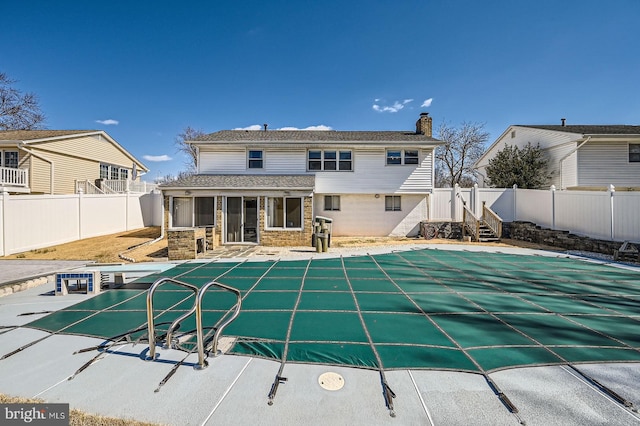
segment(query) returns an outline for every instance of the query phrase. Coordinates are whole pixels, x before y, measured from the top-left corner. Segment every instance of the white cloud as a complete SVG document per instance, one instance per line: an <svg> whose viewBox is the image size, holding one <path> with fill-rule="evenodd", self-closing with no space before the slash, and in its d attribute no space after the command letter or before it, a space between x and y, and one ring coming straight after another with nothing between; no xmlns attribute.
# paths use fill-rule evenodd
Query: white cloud
<svg viewBox="0 0 640 426"><path fill-rule="evenodd" d="M171 161L172 159L170 156L166 155L160 155L156 156L152 155L143 155L143 159L144 159L151 162L158 162Z"/></svg>
<svg viewBox="0 0 640 426"><path fill-rule="evenodd" d="M292 130L313 131L325 131L334 130L329 126L321 125L317 125L315 126L309 126L305 128L299 129L301 128L291 127L285 127L277 129L278 130Z"/></svg>
<svg viewBox="0 0 640 426"><path fill-rule="evenodd" d="M271 130L334 130L330 126L320 125L314 126L309 126L305 128L300 128L287 126L285 127L274 129L268 129ZM246 130L250 131L263 130L265 127L255 124L257 125L253 125L241 128L235 128L232 130Z"/></svg>
<svg viewBox="0 0 640 426"><path fill-rule="evenodd" d="M105 125L118 125L120 121L112 119L107 119L105 120L96 120L96 122Z"/></svg>
<svg viewBox="0 0 640 426"><path fill-rule="evenodd" d="M430 107L433 101L433 98L428 98L430 99L426 99L422 104L421 107Z"/></svg>
<svg viewBox="0 0 640 426"><path fill-rule="evenodd" d="M386 112L395 113L401 110L409 103L413 101L413 99L405 99L401 102L396 100L391 106L382 106L376 103L374 103L372 107L374 111L381 112ZM377 99L375 101L379 103L380 99Z"/></svg>
<svg viewBox="0 0 640 426"><path fill-rule="evenodd" d="M249 126L242 128L235 128L231 130L262 130L263 128L263 126L256 124L254 125Z"/></svg>

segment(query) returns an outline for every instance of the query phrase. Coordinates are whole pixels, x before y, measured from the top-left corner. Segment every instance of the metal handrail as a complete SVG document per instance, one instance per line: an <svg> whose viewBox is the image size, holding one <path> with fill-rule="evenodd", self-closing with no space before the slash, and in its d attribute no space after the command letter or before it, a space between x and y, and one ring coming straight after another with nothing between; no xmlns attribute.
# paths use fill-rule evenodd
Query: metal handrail
<svg viewBox="0 0 640 426"><path fill-rule="evenodd" d="M158 279L152 284L147 293L147 317L148 327L149 355L146 360L151 360L155 359L155 351L156 347L155 336L155 328L153 314L153 295L158 287L162 284L169 282L189 289L193 290L196 295L196 302L198 299L198 287L194 285L173 279L173 278L164 277ZM195 304L190 310L173 321L167 332L166 341L167 348L171 343L172 335L178 324L196 311L197 306ZM197 344L201 344L199 340Z"/></svg>
<svg viewBox="0 0 640 426"><path fill-rule="evenodd" d="M198 365L194 368L199 369L205 369L208 365L204 357L204 344L202 318L202 301L206 292L212 285L225 290L232 292L237 295L237 301L235 306L235 310L231 317L218 326L215 332L212 344L212 352L215 356L219 355L217 348L219 338L224 328L232 322L239 315L242 302L242 297L240 292L238 289L222 284L215 281L211 281L203 286L199 291L197 295L196 308L196 327L198 354Z"/></svg>

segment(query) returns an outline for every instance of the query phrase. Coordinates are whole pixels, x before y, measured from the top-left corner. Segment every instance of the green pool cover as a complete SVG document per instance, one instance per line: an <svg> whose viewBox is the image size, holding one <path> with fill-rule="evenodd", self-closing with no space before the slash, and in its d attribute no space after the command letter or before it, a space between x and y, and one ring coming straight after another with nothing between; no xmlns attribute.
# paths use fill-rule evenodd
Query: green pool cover
<svg viewBox="0 0 640 426"><path fill-rule="evenodd" d="M135 284L151 283L162 276L172 277L200 287L213 279L241 290L243 297L242 309L238 318L224 330L224 336L236 337L235 343L228 353L269 358L287 362L318 363L376 369L434 369L479 372L489 372L515 366L617 361L640 361L640 272L562 257L530 256L495 253L422 249L370 256L294 261L187 263L139 280ZM109 290L95 297L32 322L28 326L53 332L85 335L108 339L127 332L133 340L144 335L146 323L146 290ZM154 297L155 320L161 329L194 305L194 292L168 283L160 287ZM234 306L235 297L229 293L213 289L204 297L203 324L213 326ZM193 330L196 321L191 317L182 324L181 330Z"/></svg>

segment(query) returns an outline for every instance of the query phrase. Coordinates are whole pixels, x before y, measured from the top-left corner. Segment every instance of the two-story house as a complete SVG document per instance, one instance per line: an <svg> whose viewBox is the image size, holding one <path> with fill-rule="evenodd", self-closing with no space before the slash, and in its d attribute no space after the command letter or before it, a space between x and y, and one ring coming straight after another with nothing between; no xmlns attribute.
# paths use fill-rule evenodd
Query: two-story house
<svg viewBox="0 0 640 426"><path fill-rule="evenodd" d="M216 243L250 243L268 246L308 245L311 239L314 217L319 216L332 218L332 234L336 236L394 236L417 235L420 221L428 218L429 194L433 191L434 173L434 149L440 142L432 137L432 118L423 112L416 124L416 131L331 131L267 130L252 131L240 130L218 131L189 142L198 149L198 170L196 174L160 186L165 196L165 227L172 229L188 227L211 227L215 229Z"/></svg>
<svg viewBox="0 0 640 426"><path fill-rule="evenodd" d="M96 130L2 130L0 134L0 191L5 190L12 193L51 194L72 194L81 189L86 193L111 193L140 187L139 173L149 172L147 167L126 150L104 131ZM101 188L96 187L96 182Z"/></svg>
<svg viewBox="0 0 640 426"><path fill-rule="evenodd" d="M479 175L479 186L488 186L486 168L492 158L508 145L522 148L530 143L534 146L539 146L547 158L551 180L548 185L554 185L558 189L570 189L591 188L604 189L612 184L619 189L640 187L640 126L634 125L568 125L563 118L560 125L512 125L489 147L475 165Z"/></svg>

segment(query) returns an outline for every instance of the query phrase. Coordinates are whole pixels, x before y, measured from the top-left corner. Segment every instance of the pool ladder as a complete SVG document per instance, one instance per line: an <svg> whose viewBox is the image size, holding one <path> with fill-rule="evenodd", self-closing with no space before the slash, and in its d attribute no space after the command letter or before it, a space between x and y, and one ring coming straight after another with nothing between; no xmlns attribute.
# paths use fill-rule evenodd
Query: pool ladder
<svg viewBox="0 0 640 426"><path fill-rule="evenodd" d="M147 309L149 352L147 360L154 360L156 357L156 335L153 314L153 296L157 288L166 283L171 283L188 289L193 291L195 295L195 302L193 307L188 311L173 321L167 332L165 340L165 348L171 348L173 341L173 335L179 324L191 315L195 313L196 321L196 333L198 356L198 364L194 367L199 370L206 368L208 364L205 358L205 353L204 337L202 319L202 301L206 292L212 287L216 287L230 292L236 294L237 300L232 315L218 326L214 334L211 351L215 357L222 353L217 350L219 337L224 329L239 315L242 301L241 293L238 289L219 283L214 280L207 283L201 288L172 278L163 277L155 281L149 289L147 295ZM223 316L224 318L228 313Z"/></svg>

